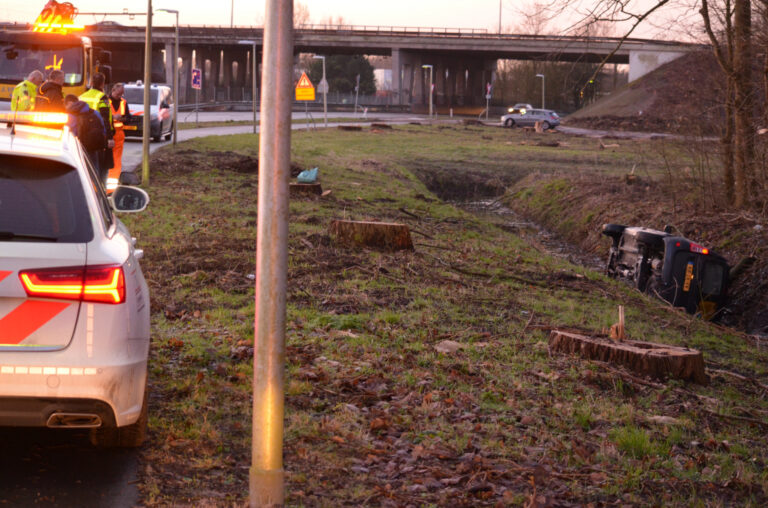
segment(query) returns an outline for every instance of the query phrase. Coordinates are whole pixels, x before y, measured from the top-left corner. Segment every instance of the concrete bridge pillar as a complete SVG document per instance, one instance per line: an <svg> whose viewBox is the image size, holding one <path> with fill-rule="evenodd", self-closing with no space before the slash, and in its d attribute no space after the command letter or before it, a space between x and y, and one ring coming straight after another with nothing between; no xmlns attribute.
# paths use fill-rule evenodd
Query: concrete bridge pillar
<svg viewBox="0 0 768 508"><path fill-rule="evenodd" d="M174 63L177 59L177 55L175 53L175 47L174 43L166 43L164 47L165 59L165 78L164 83L172 85L173 83L173 75Z"/></svg>
<svg viewBox="0 0 768 508"><path fill-rule="evenodd" d="M416 54L397 48L392 48L392 89L395 96L392 104L401 105L409 105L421 95L422 85L420 77L421 66L421 62Z"/></svg>
<svg viewBox="0 0 768 508"><path fill-rule="evenodd" d="M686 54L686 52L672 49L668 51L660 51L657 47L651 50L631 50L629 53L629 70L628 81L631 82L654 70L662 65L678 58Z"/></svg>
<svg viewBox="0 0 768 508"><path fill-rule="evenodd" d="M200 92L200 98L201 102L215 101L215 93L219 80L220 50L221 49L209 46L199 48L197 52L199 56L199 63L203 76L202 88Z"/></svg>
<svg viewBox="0 0 768 508"><path fill-rule="evenodd" d="M180 55L182 62L179 71L179 87L177 101L181 104L194 103L194 91L191 87L192 50L192 48L180 46Z"/></svg>

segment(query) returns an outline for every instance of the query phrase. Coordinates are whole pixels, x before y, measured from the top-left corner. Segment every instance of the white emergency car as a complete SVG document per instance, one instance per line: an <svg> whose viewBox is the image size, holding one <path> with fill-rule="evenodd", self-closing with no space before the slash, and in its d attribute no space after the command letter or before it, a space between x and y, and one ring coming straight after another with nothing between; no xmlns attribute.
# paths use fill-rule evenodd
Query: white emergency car
<svg viewBox="0 0 768 508"><path fill-rule="evenodd" d="M79 141L68 131L66 114L4 113L0 115L0 426L34 426L56 428L90 428L93 443L108 446L140 446L146 433L147 409L147 366L150 337L150 304L148 288L138 262L144 252L134 247L135 240L113 211L142 211L150 200L144 191L135 187L120 187L108 198Z"/></svg>

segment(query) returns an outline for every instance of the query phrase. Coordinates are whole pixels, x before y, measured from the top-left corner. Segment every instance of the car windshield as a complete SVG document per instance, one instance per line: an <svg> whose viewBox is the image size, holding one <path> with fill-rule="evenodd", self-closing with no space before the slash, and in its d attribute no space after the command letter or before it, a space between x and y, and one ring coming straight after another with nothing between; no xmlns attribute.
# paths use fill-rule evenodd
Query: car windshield
<svg viewBox="0 0 768 508"><path fill-rule="evenodd" d="M0 155L0 242L9 241L30 241L76 243L89 242L93 237L93 231L84 192L77 172L74 167L58 162L43 159L10 155Z"/></svg>
<svg viewBox="0 0 768 508"><path fill-rule="evenodd" d="M126 87L124 91L124 98L128 104L144 104L144 88L130 88ZM150 89L150 105L156 105L158 101L158 89Z"/></svg>
<svg viewBox="0 0 768 508"><path fill-rule="evenodd" d="M3 50L0 54L0 81L17 83L27 78L31 71L40 70L45 76L53 69L62 70L65 74L65 83L69 85L77 85L82 83L83 59L83 50L79 47L67 47L48 48L15 44L7 46L0 41L0 46L3 46Z"/></svg>

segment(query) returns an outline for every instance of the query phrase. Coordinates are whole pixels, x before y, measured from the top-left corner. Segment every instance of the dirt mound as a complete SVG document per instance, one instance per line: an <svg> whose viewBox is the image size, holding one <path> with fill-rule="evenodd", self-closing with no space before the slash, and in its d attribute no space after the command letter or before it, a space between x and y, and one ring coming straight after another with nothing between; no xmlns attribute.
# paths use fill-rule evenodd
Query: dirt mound
<svg viewBox="0 0 768 508"><path fill-rule="evenodd" d="M258 158L230 151L214 151L202 152L186 149L188 150L166 151L153 155L152 159L153 165L157 167L157 173L162 175L171 176L187 175L191 172L206 169L214 169L245 174L258 174L259 164ZM292 162L291 167L291 177L297 176L304 168Z"/></svg>
<svg viewBox="0 0 768 508"><path fill-rule="evenodd" d="M720 130L724 117L722 98L724 94L725 77L715 58L709 49L690 53L666 64L621 88L610 95L568 116L564 124L591 128L667 132L680 132L691 134L716 135Z"/></svg>

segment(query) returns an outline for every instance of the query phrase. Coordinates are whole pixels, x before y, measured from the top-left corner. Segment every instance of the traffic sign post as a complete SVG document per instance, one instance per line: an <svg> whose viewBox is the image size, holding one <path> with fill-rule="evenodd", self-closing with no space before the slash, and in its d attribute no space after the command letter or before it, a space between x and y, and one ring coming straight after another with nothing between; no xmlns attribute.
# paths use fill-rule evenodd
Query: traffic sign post
<svg viewBox="0 0 768 508"><path fill-rule="evenodd" d="M196 115L196 127L200 126L199 125L199 95L202 84L202 74L201 69L197 68L193 68L191 74L191 87L196 90L196 105L195 109Z"/></svg>
<svg viewBox="0 0 768 508"><path fill-rule="evenodd" d="M315 96L315 88L309 79L306 73L302 73L302 75L297 84L295 90L295 96L297 101L314 101L316 97Z"/></svg>
<svg viewBox="0 0 768 508"><path fill-rule="evenodd" d="M305 73L302 74L295 88L295 97L297 101L314 101L316 97L315 94L315 88ZM307 123L307 130L309 127L308 102L305 102L305 116Z"/></svg>
<svg viewBox="0 0 768 508"><path fill-rule="evenodd" d="M490 100L492 96L492 85L491 83L487 83L486 90L486 120L490 119L489 118L489 114Z"/></svg>

